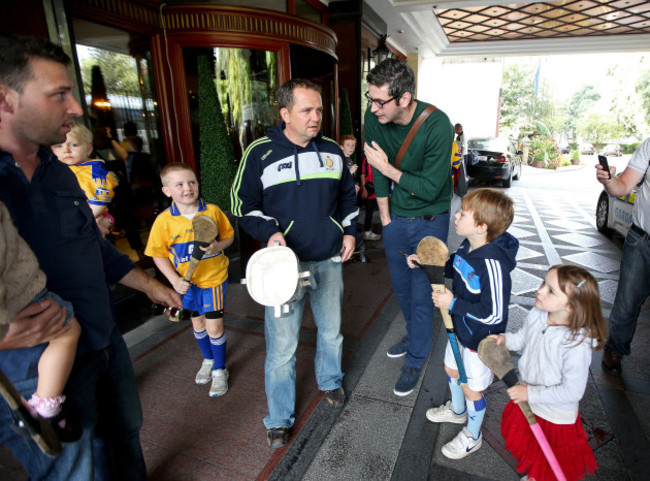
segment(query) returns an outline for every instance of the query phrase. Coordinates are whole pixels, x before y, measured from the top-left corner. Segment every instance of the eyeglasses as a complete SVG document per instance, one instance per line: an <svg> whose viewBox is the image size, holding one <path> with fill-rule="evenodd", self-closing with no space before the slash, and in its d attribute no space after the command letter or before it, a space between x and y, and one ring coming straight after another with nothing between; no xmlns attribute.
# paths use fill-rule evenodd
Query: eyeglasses
<svg viewBox="0 0 650 481"><path fill-rule="evenodd" d="M382 108L388 103L393 100L396 100L400 97L396 96L393 96L388 99L384 101L377 100L372 98L369 93L368 90L364 95L365 98L370 105L374 104L375 105L380 108Z"/></svg>

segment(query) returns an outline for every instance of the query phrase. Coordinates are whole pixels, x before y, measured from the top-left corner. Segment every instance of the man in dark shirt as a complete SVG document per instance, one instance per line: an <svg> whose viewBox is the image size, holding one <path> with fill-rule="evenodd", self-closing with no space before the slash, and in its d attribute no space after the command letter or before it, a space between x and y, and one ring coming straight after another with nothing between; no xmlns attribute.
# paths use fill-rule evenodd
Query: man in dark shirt
<svg viewBox="0 0 650 481"><path fill-rule="evenodd" d="M13 421L12 414L4 402L0 403L0 443L7 445L33 479L64 480L121 479L147 479L139 437L142 415L134 374L126 346L116 326L109 284L118 282L146 293L154 302L181 307L179 296L136 267L128 258L117 251L101 236L82 191L70 169L58 161L46 146L63 142L74 118L82 114L81 108L72 95L72 82L66 66L70 61L61 48L45 40L0 35L0 200L6 204L21 235L34 251L48 279L47 287L72 303L82 331L74 366L65 391L68 403L81 422L84 433L79 442L64 444L63 453L57 458L49 458L42 454L31 440L16 435L10 428ZM0 343L0 367L26 398L35 391L37 376L37 364L46 342L63 331L64 310L49 298L43 302L32 304L19 313Z"/></svg>

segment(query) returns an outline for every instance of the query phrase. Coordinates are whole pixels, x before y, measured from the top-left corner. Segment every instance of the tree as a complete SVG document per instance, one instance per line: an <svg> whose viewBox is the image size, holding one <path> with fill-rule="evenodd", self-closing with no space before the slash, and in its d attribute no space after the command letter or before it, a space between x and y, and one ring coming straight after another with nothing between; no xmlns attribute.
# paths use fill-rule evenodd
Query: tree
<svg viewBox="0 0 650 481"><path fill-rule="evenodd" d="M585 114L587 110L597 102L601 97L592 85L586 85L574 93L571 99L567 110L568 118L566 123L567 129L572 139L576 138L578 120Z"/></svg>
<svg viewBox="0 0 650 481"><path fill-rule="evenodd" d="M98 66L103 73L106 86L107 93L113 94L139 96L140 92L135 60L131 57L126 55L100 49L89 49L90 57L82 60L81 65L82 76L84 87L84 92L88 93L91 92L91 82L92 76L91 72L94 66Z"/></svg>
<svg viewBox="0 0 650 481"><path fill-rule="evenodd" d="M642 74L637 83L635 89L636 91L641 97L642 104L644 111L645 118L647 123L650 124L650 70L648 70Z"/></svg>
<svg viewBox="0 0 650 481"><path fill-rule="evenodd" d="M235 158L231 141L223 115L215 84L214 73L211 63L206 56L198 56L199 95L200 147L200 166L201 172L202 194L206 201L216 204L223 210L227 210L230 205L229 192L235 176L236 170Z"/></svg>
<svg viewBox="0 0 650 481"><path fill-rule="evenodd" d="M596 144L603 144L612 139L620 136L623 132L621 125L607 116L596 112L592 112L577 121L577 132L584 138Z"/></svg>
<svg viewBox="0 0 650 481"><path fill-rule="evenodd" d="M513 127L519 122L531 119L534 106L534 84L535 70L533 66L518 63L509 65L504 71L502 83L501 118L501 126L506 127Z"/></svg>

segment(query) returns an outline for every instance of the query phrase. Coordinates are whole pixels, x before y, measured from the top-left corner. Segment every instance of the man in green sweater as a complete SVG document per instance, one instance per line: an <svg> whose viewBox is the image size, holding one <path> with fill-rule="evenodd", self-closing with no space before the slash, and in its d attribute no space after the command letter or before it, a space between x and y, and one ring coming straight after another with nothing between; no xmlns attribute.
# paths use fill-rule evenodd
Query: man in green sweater
<svg viewBox="0 0 650 481"><path fill-rule="evenodd" d="M393 358L405 356L405 362L394 389L395 395L406 396L413 391L417 383L422 365L428 356L433 338L433 306L429 281L421 269L410 269L400 251L414 254L421 239L427 236L434 236L446 242L448 233L453 185L450 173L450 162L454 129L447 115L439 110L433 111L422 124L397 168L395 162L399 150L412 126L428 104L415 99L415 76L413 70L401 60L388 59L373 68L367 76L369 90L365 95L369 106L365 114L364 151L368 162L375 171L375 188L382 226L385 252L390 271L392 285L406 321L406 334L402 340L388 350L387 355Z"/></svg>

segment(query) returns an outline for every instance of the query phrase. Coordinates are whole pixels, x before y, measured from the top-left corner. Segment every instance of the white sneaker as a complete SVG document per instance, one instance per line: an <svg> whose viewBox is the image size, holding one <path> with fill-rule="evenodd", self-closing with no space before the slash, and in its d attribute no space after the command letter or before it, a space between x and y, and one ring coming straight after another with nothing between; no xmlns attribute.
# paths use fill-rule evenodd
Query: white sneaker
<svg viewBox="0 0 650 481"><path fill-rule="evenodd" d="M381 239L381 235L379 234L374 233L371 231L365 231L363 235L364 240L375 241Z"/></svg>
<svg viewBox="0 0 650 481"><path fill-rule="evenodd" d="M442 452L447 458L454 459L461 459L478 450L482 444L482 432L477 440L474 439L467 427L463 427L462 431L458 433L454 439L442 447Z"/></svg>
<svg viewBox="0 0 650 481"><path fill-rule="evenodd" d="M212 359L204 359L200 368L195 378L196 384L200 385L204 385L208 383L211 379L212 375L212 370L214 362Z"/></svg>
<svg viewBox="0 0 650 481"><path fill-rule="evenodd" d="M453 410L451 401L447 401L447 403L438 407L431 408L426 411L426 416L429 421L436 423L442 423L446 422L448 423L465 424L467 421L467 411L461 414L456 414Z"/></svg>
<svg viewBox="0 0 650 481"><path fill-rule="evenodd" d="M216 397L224 395L228 390L228 381L229 373L227 369L217 369L212 371L212 384L209 393L209 397Z"/></svg>

